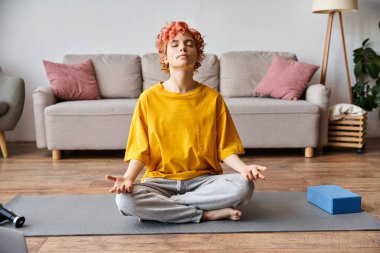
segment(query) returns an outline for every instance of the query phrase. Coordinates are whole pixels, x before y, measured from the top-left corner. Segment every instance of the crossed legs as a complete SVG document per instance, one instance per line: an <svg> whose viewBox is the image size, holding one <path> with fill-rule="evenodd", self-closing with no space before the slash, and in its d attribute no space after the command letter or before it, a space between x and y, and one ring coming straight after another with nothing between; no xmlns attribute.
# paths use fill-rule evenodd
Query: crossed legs
<svg viewBox="0 0 380 253"><path fill-rule="evenodd" d="M250 200L252 196L254 188L253 182L247 182L239 173L231 174L217 175L213 176L209 175L183 181L160 179L148 179L143 183L135 185L131 194L116 194L116 202L119 209L124 215L136 216L145 220L156 220L164 222L180 223L189 222L198 222L209 220L225 219L238 220L241 216L241 212L234 207Z"/></svg>

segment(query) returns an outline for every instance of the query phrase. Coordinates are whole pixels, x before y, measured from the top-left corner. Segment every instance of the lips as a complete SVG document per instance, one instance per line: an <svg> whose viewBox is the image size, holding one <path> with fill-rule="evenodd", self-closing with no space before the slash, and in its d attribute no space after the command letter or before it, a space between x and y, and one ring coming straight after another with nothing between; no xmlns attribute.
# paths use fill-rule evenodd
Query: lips
<svg viewBox="0 0 380 253"><path fill-rule="evenodd" d="M184 54L182 55L180 55L176 58L184 57L188 57L188 55Z"/></svg>

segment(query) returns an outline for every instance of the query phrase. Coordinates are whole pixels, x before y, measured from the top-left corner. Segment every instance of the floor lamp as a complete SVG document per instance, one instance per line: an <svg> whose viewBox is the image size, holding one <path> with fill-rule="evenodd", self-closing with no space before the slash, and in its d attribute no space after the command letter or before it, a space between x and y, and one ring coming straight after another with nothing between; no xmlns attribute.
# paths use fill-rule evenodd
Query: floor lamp
<svg viewBox="0 0 380 253"><path fill-rule="evenodd" d="M320 83L325 85L326 74L328 59L330 43L331 33L334 14L337 13L339 14L340 25L342 38L343 47L345 63L347 75L348 85L349 90L350 94L350 101L352 104L352 91L348 65L348 61L346 51L346 46L344 34L342 15L342 12L350 12L358 10L357 4L357 0L313 0L312 12L315 13L325 14L329 14L328 24L326 36L322 68L321 73L321 78Z"/></svg>

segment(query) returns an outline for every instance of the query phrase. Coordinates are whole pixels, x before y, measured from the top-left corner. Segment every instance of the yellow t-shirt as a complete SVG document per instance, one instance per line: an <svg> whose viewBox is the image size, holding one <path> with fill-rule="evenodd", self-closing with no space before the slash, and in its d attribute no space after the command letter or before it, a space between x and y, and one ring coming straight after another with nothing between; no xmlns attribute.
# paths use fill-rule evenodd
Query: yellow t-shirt
<svg viewBox="0 0 380 253"><path fill-rule="evenodd" d="M145 164L146 170L143 178L161 178L179 180L187 180L205 174L222 174L223 172L219 162L233 154L244 154L244 149L227 107L220 93L199 82L192 91L185 93L179 93L167 91L160 82L145 91L140 95L133 115L124 161L128 163L130 159L139 160Z"/></svg>

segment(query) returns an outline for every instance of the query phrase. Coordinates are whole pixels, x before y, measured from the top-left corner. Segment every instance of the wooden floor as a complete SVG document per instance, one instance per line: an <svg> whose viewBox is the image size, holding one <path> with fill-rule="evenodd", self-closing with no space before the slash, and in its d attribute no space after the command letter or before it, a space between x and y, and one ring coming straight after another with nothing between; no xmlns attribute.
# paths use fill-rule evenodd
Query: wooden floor
<svg viewBox="0 0 380 253"><path fill-rule="evenodd" d="M191 252L229 252L233 253L246 252L380 252L380 232L361 231L359 232L324 232L266 233L207 234L99 236L32 237L28 237L27 241L29 252ZM256 183L256 191L306 191L307 185L336 184L361 195L363 208L380 221L380 139L368 139L366 153L359 155L352 150L333 150L313 158L304 158L301 149L272 150L247 150L247 154L242 157L245 162L263 165L268 167L265 180ZM36 149L34 143L12 143L8 145L9 159L3 159L0 154L0 202L4 203L17 195L78 194L105 194L112 185L104 180L104 174L123 174L126 169L122 159L124 151L87 151L65 152L63 161L51 161L51 152ZM227 167L225 172L232 172Z"/></svg>

